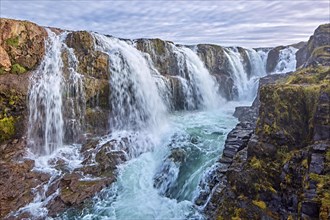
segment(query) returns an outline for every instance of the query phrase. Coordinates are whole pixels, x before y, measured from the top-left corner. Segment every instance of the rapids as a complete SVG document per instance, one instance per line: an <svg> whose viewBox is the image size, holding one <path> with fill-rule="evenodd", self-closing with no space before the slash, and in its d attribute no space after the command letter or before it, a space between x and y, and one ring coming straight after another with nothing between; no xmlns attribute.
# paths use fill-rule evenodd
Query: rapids
<svg viewBox="0 0 330 220"><path fill-rule="evenodd" d="M173 78L178 80L184 106L180 109L173 110L174 92L168 77L161 75L154 66L149 55L136 49L133 41L120 39L92 33L95 43L95 49L108 55L111 64L110 68L111 76L109 81L110 97L109 133L101 139L100 143L112 140L128 140L129 150L126 154L128 161L119 165L117 181L97 194L88 206L82 210L71 209L60 215L60 219L203 219L202 208L195 205L194 200L199 194L199 184L206 173L221 155L227 134L238 122L232 115L236 106L243 102L251 102L256 95L258 79L266 74L265 67L265 53L259 53L252 49L245 49L248 60L243 59L237 48L232 47L224 49L229 63L229 72L234 81L234 85L238 93L237 102L228 102L219 93L219 89L215 77L211 75L193 48L171 44L179 72ZM73 51L65 44L66 32L58 35L48 30L49 37L46 47L46 55L38 70L32 75L29 96L29 119L28 142L30 150L29 157L36 161L35 169L51 175L51 179L36 194L33 202L19 210L18 213L28 211L34 216L46 218L48 212L45 207L49 201L59 194L58 190L46 197L46 192L53 181L64 175L62 171L55 169L54 161L61 160L72 170L81 166L82 158L79 152L81 145L77 143L77 137L84 134L84 119L86 104L83 82L84 78L83 73L77 73L78 60ZM64 50L68 55L68 71L64 71L64 64L61 54ZM291 60L291 52L284 51L281 56ZM115 150L123 150L119 144ZM250 65L250 71L247 71L246 65Z"/></svg>

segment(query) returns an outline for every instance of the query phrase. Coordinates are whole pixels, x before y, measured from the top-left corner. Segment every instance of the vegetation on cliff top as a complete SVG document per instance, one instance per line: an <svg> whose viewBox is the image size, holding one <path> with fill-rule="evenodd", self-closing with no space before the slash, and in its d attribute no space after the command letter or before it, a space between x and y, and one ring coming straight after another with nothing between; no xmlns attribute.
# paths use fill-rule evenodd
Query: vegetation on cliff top
<svg viewBox="0 0 330 220"><path fill-rule="evenodd" d="M330 104L327 100L330 96L330 67L318 66L301 69L274 84L265 85L260 88L260 112L256 132L256 140L248 142L248 158L240 171L230 171L227 176L230 193L235 193L230 196L236 200L231 199L224 195L224 201L219 207L218 211L221 218L260 218L264 216L276 219L283 218L298 218L307 212L311 216L316 216L321 219L326 219L330 214L330 147L329 138L323 134L317 135L320 131L329 133L330 115ZM322 144L326 146L324 151L314 150L316 144ZM316 166L322 167L322 171L314 171ZM291 214L289 215L282 211L289 208ZM307 195L315 195L310 197Z"/></svg>

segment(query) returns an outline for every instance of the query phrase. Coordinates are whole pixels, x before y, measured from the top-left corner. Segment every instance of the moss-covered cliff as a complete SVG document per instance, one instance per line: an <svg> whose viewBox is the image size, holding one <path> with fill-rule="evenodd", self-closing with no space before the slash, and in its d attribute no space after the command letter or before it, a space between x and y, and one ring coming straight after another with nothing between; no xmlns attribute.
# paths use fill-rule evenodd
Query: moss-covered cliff
<svg viewBox="0 0 330 220"><path fill-rule="evenodd" d="M285 79L273 84L263 86L260 90L260 113L255 133L249 141L247 149L247 159L243 161L236 159L226 175L228 181L227 186L221 193L217 200L218 206L217 213L218 219L240 218L245 219L249 218L258 219L263 217L269 219L292 219L303 218L328 219L330 215L329 193L330 165L329 155L330 149L330 68L328 67L302 69Z"/></svg>

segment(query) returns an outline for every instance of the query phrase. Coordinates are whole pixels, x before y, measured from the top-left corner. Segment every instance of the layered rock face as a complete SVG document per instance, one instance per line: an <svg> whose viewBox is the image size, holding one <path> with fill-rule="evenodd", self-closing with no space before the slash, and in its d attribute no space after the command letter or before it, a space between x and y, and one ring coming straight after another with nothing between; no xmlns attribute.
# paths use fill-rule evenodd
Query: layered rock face
<svg viewBox="0 0 330 220"><path fill-rule="evenodd" d="M257 219L261 218L270 219L329 219L330 215L329 189L330 141L330 126L329 122L330 112L330 68L328 64L329 59L319 60L313 65L309 61L315 58L312 52L304 65L310 67L301 69L290 75L284 75L279 79L260 83L259 93L252 107L238 108L236 114L243 124L247 122L252 124L256 123L255 131L243 141L239 141L245 131L240 124L229 134L225 148L230 154L224 152L223 158L219 162L232 164L225 170L220 170L212 179L216 179L220 175L224 184L218 185L204 211L209 214L211 219L248 218ZM321 25L311 39L323 39L318 30L328 25ZM231 145L232 139L236 140L234 149ZM259 113L258 117L254 116Z"/></svg>
<svg viewBox="0 0 330 220"><path fill-rule="evenodd" d="M208 72L213 73L220 85L221 94L222 94L229 100L235 99L234 98L235 94L234 85L234 81L229 71L229 62L227 58L224 53L224 48L220 47L222 46L203 44L199 44L201 45L197 45L198 50L197 50L199 55L204 63L205 63L206 68L210 71Z"/></svg>
<svg viewBox="0 0 330 220"><path fill-rule="evenodd" d="M274 84L262 86L260 90L260 113L255 133L249 139L247 147L237 153L234 157L233 163L228 169L224 177L227 181L226 186L219 190L212 198L205 211L211 214L214 209L217 217L226 219L230 217L280 219L294 218L328 219L330 214L329 197L329 161L328 155L330 151L329 132L330 128L329 119L329 104L330 90L329 83L330 71L328 67L318 69L304 69Z"/></svg>
<svg viewBox="0 0 330 220"><path fill-rule="evenodd" d="M91 33L83 31L67 32L57 29L51 29L56 35L65 38L61 43L60 50L61 68L64 86L61 91L63 96L62 110L64 121L64 144L78 143L82 145L79 153L83 161L80 167L72 170L67 162L57 158L49 164L60 174L54 179L47 174L34 170L34 160L24 159L27 151L27 136L29 88L30 77L42 61L47 50L45 46L49 33L46 29L29 22L0 19L1 28L0 41L0 151L0 218L6 218L11 211L15 211L31 202L38 192L52 198L46 206L51 217L70 207L81 207L97 192L115 181L116 165L127 160L130 147L128 141L111 140L100 144L99 137L110 132L109 119L111 112L110 99L112 91L108 83L111 78L111 63L109 55L97 50L100 45ZM258 122L256 135L251 135L256 123L241 123L235 130L239 132L244 130L245 134L241 135L236 132L231 132L224 155L226 163L236 165L228 173L222 172L232 187L223 189L224 194L214 200L221 198L224 207L219 208L218 215L227 217L235 215L246 216L279 216L289 216L289 212L313 216L320 212L322 217L328 214L328 141L329 116L328 71L311 69L296 75L280 85L267 86L260 90L261 109L262 114ZM179 52L180 45L158 39L139 39L130 42L145 55L162 77L169 81L175 110L185 109L184 96L178 76L186 77L185 80L189 81L185 60ZM220 93L229 101L237 98L237 83L234 78L228 53L234 50L239 56L243 70L249 80L254 74L248 51L242 48L225 48L215 45L202 45L193 48L207 69L218 81ZM322 28L319 32L323 37L316 35L312 45L316 48L310 57L317 57L317 61L327 65L327 58L324 54L317 56L319 50L326 51L327 47L322 44L327 40ZM301 178L308 185L303 193L308 196L302 197L296 193L297 185L301 184ZM29 214L23 210L17 213L16 218L30 218ZM42 125L34 131L38 138L42 137ZM243 116L255 119L257 114L253 111ZM305 168L299 168L298 175L294 170L301 161ZM45 192L41 185L49 182L49 187ZM77 83L71 73L76 73L80 76ZM240 162L234 159L237 152L240 156ZM263 168L273 162L275 167ZM275 182L284 175L284 179L280 183ZM295 192L296 197L284 197ZM280 210L273 208L277 204L281 204ZM85 175L91 177L93 181L84 179ZM239 207L235 212L229 207ZM244 143L243 147L238 147L237 143ZM255 178L260 178L260 182L255 183ZM260 189L267 192L258 194ZM250 190L251 184L257 188ZM233 203L233 198L240 198Z"/></svg>
<svg viewBox="0 0 330 220"><path fill-rule="evenodd" d="M302 66L306 67L312 65L317 65L319 64L329 66L330 52L329 44L330 40L330 35L329 37L330 29L330 24L323 24L325 25L320 25L315 31L313 36L311 36L307 44L303 47L297 51L297 67L301 67Z"/></svg>
<svg viewBox="0 0 330 220"><path fill-rule="evenodd" d="M110 111L109 102L109 85L110 69L109 67L110 63L108 55L96 50L95 40L91 34L85 31L70 32L66 39L66 44L68 47L73 49L78 62L77 63L78 65L76 71L84 76L83 83L85 98L85 103L86 107L85 111L84 120L86 132L91 135L102 135L106 134L109 128L109 109ZM64 66L68 68L68 54L63 53L64 62Z"/></svg>

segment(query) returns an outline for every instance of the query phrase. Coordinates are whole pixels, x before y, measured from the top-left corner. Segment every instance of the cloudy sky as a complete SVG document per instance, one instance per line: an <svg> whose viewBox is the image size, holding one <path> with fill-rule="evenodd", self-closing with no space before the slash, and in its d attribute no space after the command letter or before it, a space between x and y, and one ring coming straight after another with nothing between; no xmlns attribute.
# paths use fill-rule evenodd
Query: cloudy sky
<svg viewBox="0 0 330 220"><path fill-rule="evenodd" d="M249 47L285 45L307 40L319 24L330 22L330 5L329 0L285 0L277 1L263 0L229 1L215 0L211 1L153 0L126 1L120 0L115 1L107 0L44 0L0 0L0 17L29 20L44 26L58 27L70 30L89 30L124 38L160 38L184 44L213 43L226 46L237 45Z"/></svg>

